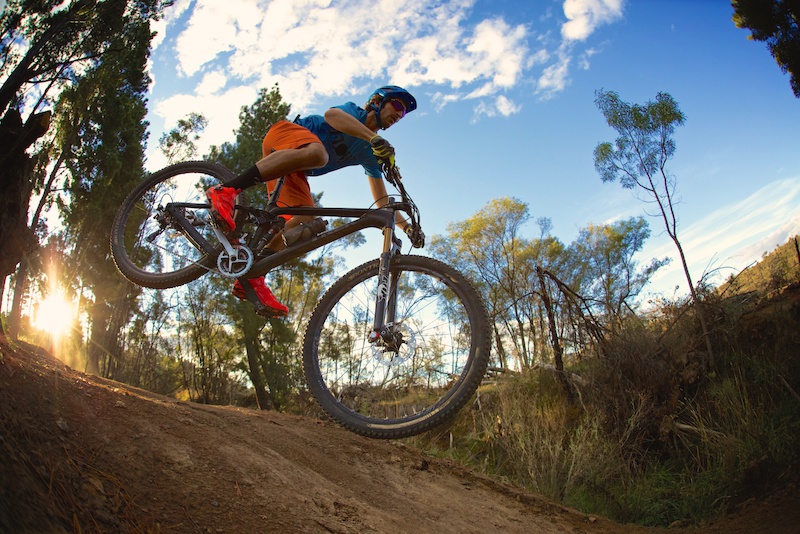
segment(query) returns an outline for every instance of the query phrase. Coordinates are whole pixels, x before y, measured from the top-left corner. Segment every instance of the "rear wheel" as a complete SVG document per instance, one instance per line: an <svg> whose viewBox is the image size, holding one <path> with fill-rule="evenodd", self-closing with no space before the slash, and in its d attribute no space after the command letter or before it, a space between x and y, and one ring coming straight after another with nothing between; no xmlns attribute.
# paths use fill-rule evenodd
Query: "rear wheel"
<svg viewBox="0 0 800 534"><path fill-rule="evenodd" d="M480 384L488 363L491 337L487 313L478 293L465 277L449 266L432 258L417 256L397 256L392 261L391 271L398 279L397 287L390 289L397 297L396 322L388 327L391 335L370 343L377 292L387 289L378 281L378 259L349 271L327 291L312 314L304 340L304 368L310 390L324 410L342 425L357 433L373 438L399 438L418 434L446 421L464 406Z"/></svg>
<svg viewBox="0 0 800 534"><path fill-rule="evenodd" d="M183 216L193 222L193 226L210 242L217 243L213 231L205 191L213 185L230 180L235 176L222 166L210 162L199 161L179 163L165 168L149 176L124 200L117 213L111 231L111 249L114 260L121 273L135 284L156 289L164 289L179 286L194 280L213 268L221 246L211 255L193 245L170 219L163 208L169 203L193 203L198 207L183 208Z"/></svg>

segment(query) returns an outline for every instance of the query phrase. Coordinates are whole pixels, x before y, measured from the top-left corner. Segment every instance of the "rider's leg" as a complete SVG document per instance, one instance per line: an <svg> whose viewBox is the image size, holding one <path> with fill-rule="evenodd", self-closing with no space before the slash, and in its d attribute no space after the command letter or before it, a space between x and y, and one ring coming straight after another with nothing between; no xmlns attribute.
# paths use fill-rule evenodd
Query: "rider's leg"
<svg viewBox="0 0 800 534"><path fill-rule="evenodd" d="M262 144L263 158L252 168L224 185L228 195L231 196L229 217L232 224L233 200L239 189L244 189L261 182L267 182L267 188L270 189L270 182L282 176L287 177L278 200L279 204L287 206L313 206L313 200L304 171L325 166L328 161L328 153L317 137L307 129L286 121L281 121L270 128ZM252 300L257 299L261 305L261 310L273 315L286 315L289 309L277 300L265 283L264 276L235 283L233 291L237 297ZM285 228L293 228L311 217L299 216L290 218ZM268 246L274 250L279 250L283 244L282 236L278 236ZM216 208L210 194L212 205L212 215Z"/></svg>
<svg viewBox="0 0 800 534"><path fill-rule="evenodd" d="M324 167L328 161L328 155L323 145L317 142L313 142L306 145L292 149L277 149L268 154L256 163L262 182L267 182L297 171L304 171Z"/></svg>
<svg viewBox="0 0 800 534"><path fill-rule="evenodd" d="M232 231L235 227L233 215L236 194L260 182L268 182L291 173L322 167L327 163L328 155L322 143L312 143L299 148L276 150L257 162L255 168L258 172L259 179L255 181L253 172L247 172L232 180L209 189L207 196L212 206L211 213L225 231Z"/></svg>
<svg viewBox="0 0 800 534"><path fill-rule="evenodd" d="M232 231L235 226L233 216L235 197L240 191L262 182L267 182L297 171L303 171L323 167L328 161L327 151L317 136L304 127L285 121L279 121L269 130L262 143L262 159L256 165L230 181L210 189L207 194L212 207L211 213L225 231Z"/></svg>

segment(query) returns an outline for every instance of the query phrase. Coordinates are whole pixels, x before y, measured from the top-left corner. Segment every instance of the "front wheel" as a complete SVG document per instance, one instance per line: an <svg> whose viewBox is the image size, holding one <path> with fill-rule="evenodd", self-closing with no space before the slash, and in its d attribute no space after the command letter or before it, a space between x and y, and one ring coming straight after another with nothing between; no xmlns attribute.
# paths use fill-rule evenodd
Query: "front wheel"
<svg viewBox="0 0 800 534"><path fill-rule="evenodd" d="M311 317L304 340L304 369L310 390L323 409L339 423L356 433L375 438L401 438L421 433L446 421L462 408L479 386L488 364L490 348L490 328L486 310L478 293L462 274L440 261L424 256L398 256L392 259L391 271L398 283L389 291L396 296L396 320L389 328L393 335L391 343L371 338L377 292L386 289L378 280L379 261L374 260L352 270L333 285L323 296Z"/></svg>

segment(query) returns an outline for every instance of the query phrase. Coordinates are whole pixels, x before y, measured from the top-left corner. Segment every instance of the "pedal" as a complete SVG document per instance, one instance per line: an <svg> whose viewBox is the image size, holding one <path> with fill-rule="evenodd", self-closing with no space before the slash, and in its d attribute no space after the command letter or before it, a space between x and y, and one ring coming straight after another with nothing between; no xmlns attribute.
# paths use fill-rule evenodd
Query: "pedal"
<svg viewBox="0 0 800 534"><path fill-rule="evenodd" d="M260 303L254 304L254 312L258 315L267 318L272 318L277 316L272 312L272 308L265 306L259 302Z"/></svg>

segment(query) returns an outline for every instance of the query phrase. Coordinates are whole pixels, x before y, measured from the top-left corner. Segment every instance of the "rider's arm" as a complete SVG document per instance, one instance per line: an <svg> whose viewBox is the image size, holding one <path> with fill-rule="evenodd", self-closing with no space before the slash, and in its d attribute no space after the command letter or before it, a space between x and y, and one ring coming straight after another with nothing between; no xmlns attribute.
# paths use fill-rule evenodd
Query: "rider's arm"
<svg viewBox="0 0 800 534"><path fill-rule="evenodd" d="M325 112L324 117L325 121L333 128L341 132L364 140L369 142L376 134L356 118L343 110L339 108L330 108Z"/></svg>
<svg viewBox="0 0 800 534"><path fill-rule="evenodd" d="M376 206L380 208L388 204L388 194L386 189L384 180L380 178L368 177L371 190ZM410 226L407 220L402 216L400 211L396 211L395 218L396 223L404 232Z"/></svg>

